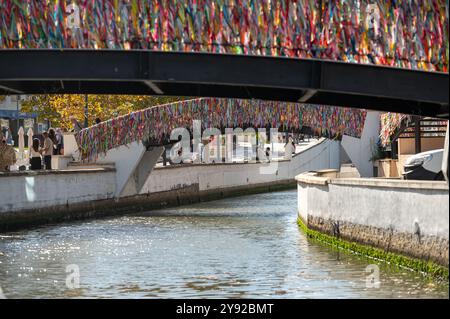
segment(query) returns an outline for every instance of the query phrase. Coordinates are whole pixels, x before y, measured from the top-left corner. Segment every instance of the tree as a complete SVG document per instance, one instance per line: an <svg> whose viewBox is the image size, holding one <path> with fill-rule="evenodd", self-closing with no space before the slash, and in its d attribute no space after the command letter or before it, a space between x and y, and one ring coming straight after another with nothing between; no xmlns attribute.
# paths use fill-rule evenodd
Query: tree
<svg viewBox="0 0 450 319"><path fill-rule="evenodd" d="M77 94L67 94L63 95L30 95L22 104L21 110L24 112L35 112L38 116L38 120L43 121L49 120L51 127L58 127L70 129L73 128L69 117L74 116L80 123L84 123L84 118L85 96ZM114 117L127 114L131 112L153 106L186 99L186 97L148 96L118 95L88 95L88 121L89 125L93 125L96 118L99 118L104 121Z"/></svg>

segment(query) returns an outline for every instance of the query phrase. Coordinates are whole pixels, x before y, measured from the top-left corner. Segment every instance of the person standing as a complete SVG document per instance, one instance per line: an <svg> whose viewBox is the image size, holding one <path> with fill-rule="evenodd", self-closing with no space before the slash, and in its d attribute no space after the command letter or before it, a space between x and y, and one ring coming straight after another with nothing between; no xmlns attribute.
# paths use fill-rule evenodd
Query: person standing
<svg viewBox="0 0 450 319"><path fill-rule="evenodd" d="M42 163L40 143L39 139L35 138L34 140L33 138L32 146L30 152L30 170L38 170L42 169Z"/></svg>
<svg viewBox="0 0 450 319"><path fill-rule="evenodd" d="M13 146L14 142L12 136L12 135L8 127L6 129L5 135L6 139L6 143Z"/></svg>
<svg viewBox="0 0 450 319"><path fill-rule="evenodd" d="M183 147L180 146L178 150L177 151L177 163L182 164L183 164Z"/></svg>
<svg viewBox="0 0 450 319"><path fill-rule="evenodd" d="M264 149L264 145L263 144L259 144L257 147L257 161L262 163L265 162L269 162L270 150L270 148L267 148L267 150Z"/></svg>
<svg viewBox="0 0 450 319"><path fill-rule="evenodd" d="M210 164L212 162L211 159L211 153L213 152L212 145L212 141L214 140L214 136L212 134L209 139L205 141L202 152L202 162L206 164Z"/></svg>
<svg viewBox="0 0 450 319"><path fill-rule="evenodd" d="M44 142L43 148L42 148L41 152L43 156L44 160L45 169L47 170L51 170L51 160L53 152L53 141L50 139L49 134L48 132L43 132Z"/></svg>
<svg viewBox="0 0 450 319"><path fill-rule="evenodd" d="M48 135L51 140L53 144L52 151L52 155L60 155L57 152L57 143L58 145L56 133L54 129L52 127L50 130L49 128L49 133Z"/></svg>
<svg viewBox="0 0 450 319"><path fill-rule="evenodd" d="M270 147L267 147L265 153L266 157L270 163L270 151L271 151Z"/></svg>
<svg viewBox="0 0 450 319"><path fill-rule="evenodd" d="M63 155L63 136L62 132L60 128L57 128L56 131L56 146L55 151L56 149L56 155Z"/></svg>
<svg viewBox="0 0 450 319"><path fill-rule="evenodd" d="M2 132L0 132L0 171L9 171L11 165L15 164L16 160L16 155L15 151L13 147L7 144Z"/></svg>
<svg viewBox="0 0 450 319"><path fill-rule="evenodd" d="M287 143L285 145L285 152L284 159L289 160L293 159L292 158L292 155L295 151L295 146L291 137L289 137Z"/></svg>
<svg viewBox="0 0 450 319"><path fill-rule="evenodd" d="M74 116L71 116L70 119L72 123L73 127L73 132L77 133L78 132L82 130L83 128L79 122L78 122Z"/></svg>
<svg viewBox="0 0 450 319"><path fill-rule="evenodd" d="M203 161L203 157L204 147L205 147L202 141L200 141L200 143L198 145L198 151L196 161L198 163L202 163Z"/></svg>

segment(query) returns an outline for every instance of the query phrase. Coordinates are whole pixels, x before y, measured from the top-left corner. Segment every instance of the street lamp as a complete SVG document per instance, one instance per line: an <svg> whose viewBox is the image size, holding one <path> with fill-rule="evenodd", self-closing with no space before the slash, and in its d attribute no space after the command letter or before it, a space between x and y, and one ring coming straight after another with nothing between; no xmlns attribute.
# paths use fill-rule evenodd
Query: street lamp
<svg viewBox="0 0 450 319"><path fill-rule="evenodd" d="M19 128L19 107L20 99L20 95L17 95L16 101L17 115L17 128Z"/></svg>
<svg viewBox="0 0 450 319"><path fill-rule="evenodd" d="M16 117L17 123L17 130L16 128L17 136L17 142L19 139L18 132L20 127L20 123L19 118L20 118L19 113L20 95L17 95L16 102L16 113L17 119Z"/></svg>
<svg viewBox="0 0 450 319"><path fill-rule="evenodd" d="M89 95L85 94L85 99L84 116L84 128L87 128L89 126L88 123L88 96Z"/></svg>

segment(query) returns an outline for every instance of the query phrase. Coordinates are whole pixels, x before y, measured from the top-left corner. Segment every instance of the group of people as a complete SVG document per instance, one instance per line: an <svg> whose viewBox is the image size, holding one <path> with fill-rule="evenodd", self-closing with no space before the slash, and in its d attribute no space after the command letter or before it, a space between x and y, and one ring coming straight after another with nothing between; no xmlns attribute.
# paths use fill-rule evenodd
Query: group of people
<svg viewBox="0 0 450 319"><path fill-rule="evenodd" d="M32 146L29 151L30 157L30 170L38 170L42 169L51 170L52 168L51 160L53 155L64 155L63 135L62 129L58 128L56 130L51 128L47 131L42 133L43 137L43 143L37 138L33 139ZM83 126L77 121L75 117L71 116L70 119L73 125L73 128L72 132L78 132L83 129ZM94 125L101 123L100 118L96 118Z"/></svg>
<svg viewBox="0 0 450 319"><path fill-rule="evenodd" d="M33 138L32 145L29 150L30 166L30 170L39 170L44 168L47 170L52 170L51 160L53 155L61 155L63 152L63 140L62 131L59 129L50 129L42 133L43 137L43 142L41 147L41 141L37 138Z"/></svg>
<svg viewBox="0 0 450 319"><path fill-rule="evenodd" d="M43 142L37 138L33 138L32 143L29 147L29 170L39 170L43 169L50 170L52 169L52 155L63 155L63 135L61 129L50 129L42 133L43 138ZM15 164L16 164L17 160L16 152L13 146L8 143L7 138L0 130L0 171L10 171L10 167Z"/></svg>

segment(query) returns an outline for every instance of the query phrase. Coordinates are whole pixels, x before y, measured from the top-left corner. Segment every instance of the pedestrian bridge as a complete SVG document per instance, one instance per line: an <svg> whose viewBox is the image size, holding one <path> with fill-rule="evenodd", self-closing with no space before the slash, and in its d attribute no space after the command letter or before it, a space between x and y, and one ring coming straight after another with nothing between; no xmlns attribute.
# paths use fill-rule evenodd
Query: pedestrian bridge
<svg viewBox="0 0 450 319"><path fill-rule="evenodd" d="M117 194L122 194L130 183L133 185L135 194L140 192L164 149L163 145L177 142L180 136L183 138L185 150L191 150L191 139L193 142L193 151L197 152L199 143L213 135L223 134L228 138L226 146L227 152L233 152L233 137L240 132L251 134L260 133L261 139L273 141L277 132L299 132L306 127L309 133L339 140L344 135L360 138L363 131L367 113L365 110L294 103L231 99L202 98L171 103L141 110L103 122L82 130L75 134L76 146L73 142L71 151L65 141L65 149L73 153L79 151L79 159L84 162L99 163L114 163L117 173ZM265 141L254 141L254 148L264 145ZM294 169L288 173L292 178L301 171ZM306 163L298 163L295 165L303 167ZM275 170L266 174L276 174ZM316 158L319 164L321 158ZM218 161L222 162L222 155ZM294 161L299 161L302 156Z"/></svg>
<svg viewBox="0 0 450 319"><path fill-rule="evenodd" d="M355 63L383 65L411 69L448 72L448 0L430 0L425 4L416 1L406 0L392 2L364 0L334 1L262 0L258 1L230 0L214 1L210 0L188 1L130 0L57 1L51 5L42 5L41 0L3 0L0 5L0 48L31 49L84 49L145 50L175 52L206 52L211 53L322 59Z"/></svg>
<svg viewBox="0 0 450 319"><path fill-rule="evenodd" d="M51 6L42 6L39 0L16 1L5 0L0 3L0 94L78 93L107 94L138 94L236 98L274 100L360 108L448 118L448 2L443 0L430 0L426 6L415 1L375 2L367 0L337 1L316 1L264 0L260 1L208 0L195 1L115 0L75 2L67 7L63 0Z"/></svg>

